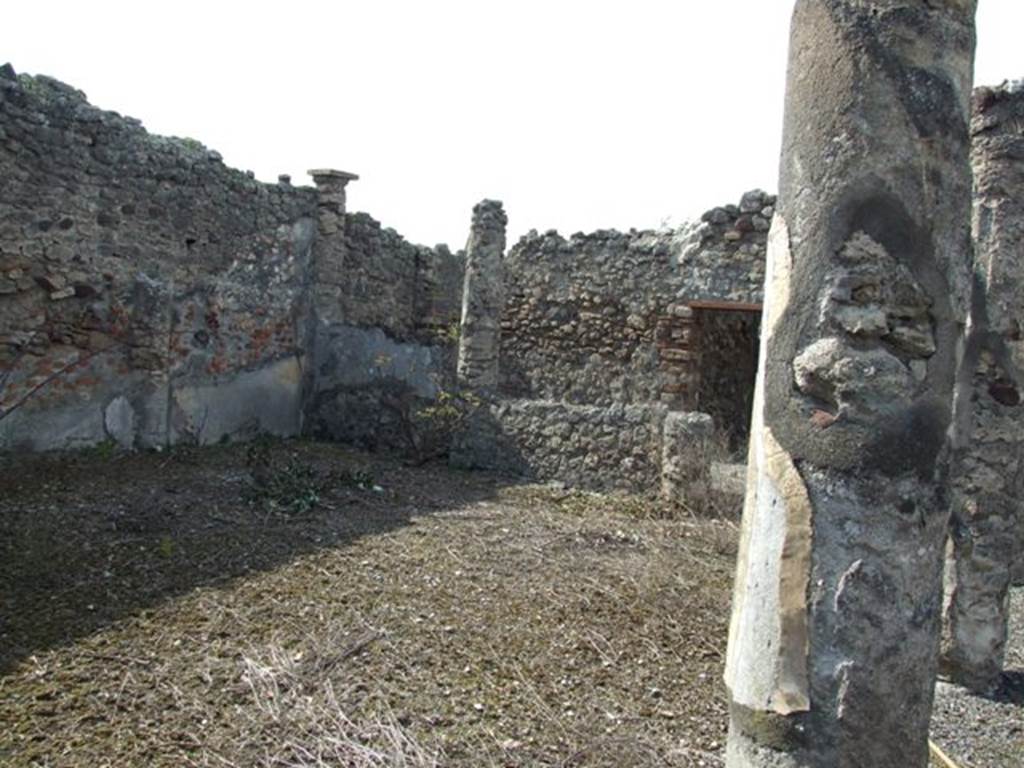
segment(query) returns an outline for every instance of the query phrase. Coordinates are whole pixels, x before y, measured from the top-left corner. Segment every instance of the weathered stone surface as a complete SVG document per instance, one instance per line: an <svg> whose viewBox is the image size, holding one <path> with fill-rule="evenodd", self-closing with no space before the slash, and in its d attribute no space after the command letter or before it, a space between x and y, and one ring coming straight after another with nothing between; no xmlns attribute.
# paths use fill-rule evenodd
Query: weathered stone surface
<svg viewBox="0 0 1024 768"><path fill-rule="evenodd" d="M679 381L678 366L659 350L686 351L688 338L670 339L673 328L681 325L669 311L683 283L674 264L671 236L650 232L599 231L588 235L578 234L566 240L554 232L526 235L511 249L505 262L506 300L502 323L501 358L501 391L508 396L558 400L574 403L606 406L616 403L659 402L665 389Z"/></svg>
<svg viewBox="0 0 1024 768"><path fill-rule="evenodd" d="M571 413L575 432L600 433L621 406L657 409L658 413L698 406L711 412L720 430L745 438L753 387L759 314L749 311L760 300L765 238L736 205L709 211L701 224L676 231L620 233L606 230L563 238L557 232L529 233L514 246L503 263L504 289L500 347L498 402L470 423L456 451L456 463L502 468L585 487L652 492L639 479L662 484L665 495L678 501L710 492L709 462L704 439L680 431L658 436L653 445L668 474L635 472L630 440L622 453L603 445L606 460L594 455L585 462L600 468L600 480L557 457L558 448L574 449L557 434L548 442L549 428L528 429L524 409L559 421ZM757 190L743 196L749 209L761 212L776 199ZM743 228L742 243L728 243L723 234L734 225ZM722 287L739 273L748 282ZM704 301L714 308L691 308L693 301ZM532 401L538 403L536 412L521 404ZM682 414L673 414L672 424L681 424Z"/></svg>
<svg viewBox="0 0 1024 768"><path fill-rule="evenodd" d="M1007 637L1008 590L1012 580L1024 578L1024 514L1020 513L1024 490L1024 438L1020 392L1023 384L1024 348L1020 330L1024 321L1024 204L1020 192L1024 186L1024 88L1009 83L1000 88L979 88L975 93L972 126L972 161L975 178L974 232L976 254L975 297L962 387L972 389L967 428L962 429L953 485L953 516L951 528L954 551L947 609L948 629L942 666L954 681L980 691L992 691L999 686Z"/></svg>
<svg viewBox="0 0 1024 768"><path fill-rule="evenodd" d="M321 437L353 442L370 447L397 447L393 430L381 430L381 419L392 419L379 413L380 398L385 392L402 397L424 397L423 378L430 376L436 379L430 393L454 385L453 327L458 322L463 275L461 254L452 254L443 246L433 249L411 244L393 230L385 228L365 213L346 213L338 220L336 211L321 209L320 236L316 245L315 340L311 342L317 363L307 387L306 416L309 431ZM411 353L420 363L409 368L399 363ZM332 230L323 226L324 217L338 225Z"/></svg>
<svg viewBox="0 0 1024 768"><path fill-rule="evenodd" d="M414 341L397 341L380 328L363 328L334 324L318 333L314 352L317 363L317 371L309 397L306 431L315 436L354 444L370 449L408 449L402 406L408 403L426 403L434 400L440 391L452 388L454 361L450 346L422 344Z"/></svg>
<svg viewBox="0 0 1024 768"><path fill-rule="evenodd" d="M283 437L298 435L302 428L302 399L295 394L301 392L304 359L293 357L278 360L251 370L238 372L221 380L180 381L171 391L170 443L212 444L226 439L247 440L263 435Z"/></svg>
<svg viewBox="0 0 1024 768"><path fill-rule="evenodd" d="M0 146L0 271L17 289L0 294L0 368L11 372L0 386L0 447L60 448L103 441L109 434L123 444L160 445L172 439L175 405L168 409L168 391L204 385L221 386L256 369L294 358L303 345L306 324L304 308L315 201L313 190L260 184L216 161L198 141L150 136L137 121L91 107L80 92L48 77L0 78L0 124L6 137ZM128 403L137 415L134 436L127 433L132 421L115 417L115 430L108 430L106 406L111 402ZM294 403L301 401L301 387L276 393ZM260 411L265 404L249 398L248 408ZM287 431L294 435L301 425L296 419Z"/></svg>
<svg viewBox="0 0 1024 768"><path fill-rule="evenodd" d="M780 191L769 241L762 347L726 676L732 701L727 765L815 768L854 766L925 767L928 759L927 735L938 649L942 557L948 510L941 491L947 460L959 342L966 319L970 281L968 118L974 43L974 3L969 0L911 4L895 0L798 0L793 18Z"/></svg>
<svg viewBox="0 0 1024 768"><path fill-rule="evenodd" d="M491 394L497 390L499 371L499 344L504 297L503 259L505 250L507 217L499 201L485 200L474 206L470 234L467 245L458 359L458 378L460 385L468 389Z"/></svg>
<svg viewBox="0 0 1024 768"><path fill-rule="evenodd" d="M557 480L574 487L598 491L630 491L643 494L657 493L661 479L662 433L667 407L655 404L642 405L582 406L553 401L504 399L487 405L479 410L455 442L451 459L454 466L502 471L540 481Z"/></svg>
<svg viewBox="0 0 1024 768"><path fill-rule="evenodd" d="M723 238L740 215L737 205L710 210L701 221L678 230L578 233L567 239L554 232L526 234L510 251L505 263L506 298L502 324L500 391L507 395L607 406L616 403L661 402L673 408L708 410L726 429L745 434L751 400L739 390L752 387L759 313L693 310L687 305L695 301L752 306L761 301L765 234L752 231L735 244ZM758 191L746 193L747 205L773 203L775 198Z"/></svg>
<svg viewBox="0 0 1024 768"><path fill-rule="evenodd" d="M118 443L122 448L129 449L133 446L136 434L136 414L128 400L123 396L117 396L107 406L104 412L104 426L109 437Z"/></svg>
<svg viewBox="0 0 1024 768"><path fill-rule="evenodd" d="M701 221L682 227L672 238L674 252L682 282L677 297L683 301L713 301L758 304L763 298L765 254L768 225L776 198L759 189L744 193L739 205L713 209L702 215Z"/></svg>
<svg viewBox="0 0 1024 768"><path fill-rule="evenodd" d="M696 512L704 511L700 508L712 494L711 466L712 462L712 442L715 436L715 425L711 416L705 413L672 411L666 414L662 434L661 459L661 498L675 502Z"/></svg>
<svg viewBox="0 0 1024 768"><path fill-rule="evenodd" d="M225 167L219 155L193 140L151 136L138 121L92 107L80 92L51 78L19 76L0 77L0 170L5 180L0 189L0 447L39 450L85 446L111 438L128 447L242 438L261 433L298 435L307 417L326 436L335 422L338 435L364 435L376 428L361 406L349 412L322 394L346 383L331 366L338 356L352 358L367 345L336 351L327 342L349 343L352 329L370 329L429 358L439 380L453 377L452 329L459 316L463 263L458 253L412 245L368 216L345 212L345 185L356 176L336 171L314 171L319 190L256 183L250 175ZM370 398L396 383L414 392L422 389L416 375L402 379L393 368L368 366L381 374L376 386L351 385ZM313 347L323 355L324 367L313 364Z"/></svg>

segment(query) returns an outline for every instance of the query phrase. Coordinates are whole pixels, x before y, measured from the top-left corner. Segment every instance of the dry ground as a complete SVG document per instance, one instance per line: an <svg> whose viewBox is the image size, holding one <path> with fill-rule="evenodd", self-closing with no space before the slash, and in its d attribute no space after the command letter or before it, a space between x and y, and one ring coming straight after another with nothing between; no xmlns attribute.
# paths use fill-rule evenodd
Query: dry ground
<svg viewBox="0 0 1024 768"><path fill-rule="evenodd" d="M73 455L0 460L0 766L719 766L727 721L721 679L736 530L729 522L659 517L663 510L634 500L610 499L507 483L491 475L455 473L439 466L411 469L389 460L322 445L279 442L257 456L243 446L127 456L104 449ZM250 481L252 463L267 481L254 493Z"/></svg>

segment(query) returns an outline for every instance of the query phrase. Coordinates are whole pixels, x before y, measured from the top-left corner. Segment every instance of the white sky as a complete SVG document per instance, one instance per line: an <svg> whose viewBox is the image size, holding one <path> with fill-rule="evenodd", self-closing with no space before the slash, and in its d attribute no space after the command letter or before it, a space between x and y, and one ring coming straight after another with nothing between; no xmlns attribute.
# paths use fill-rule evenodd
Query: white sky
<svg viewBox="0 0 1024 768"><path fill-rule="evenodd" d="M224 155L226 162L272 182L282 172L305 185L309 168L335 167L362 175L349 186L349 208L366 211L415 242L463 246L473 203L486 196L504 200L510 219L510 242L529 229L559 228L564 234L601 228L654 227L667 220L681 222L758 186L774 192L780 139L790 0L361 0L248 2L31 0L5 3L0 34L0 63L8 59L19 72L52 75L85 91L95 105L140 118L151 132L196 138ZM980 0L977 83L1024 77L1023 0Z"/></svg>

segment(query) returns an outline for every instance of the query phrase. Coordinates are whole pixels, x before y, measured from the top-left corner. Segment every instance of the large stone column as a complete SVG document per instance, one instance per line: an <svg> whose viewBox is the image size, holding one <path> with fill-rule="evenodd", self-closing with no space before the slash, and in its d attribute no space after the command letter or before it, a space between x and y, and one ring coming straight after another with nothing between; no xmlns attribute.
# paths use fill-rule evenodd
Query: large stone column
<svg viewBox="0 0 1024 768"><path fill-rule="evenodd" d="M953 412L954 385L969 294L971 189L968 128L974 42L974 0L798 0L793 18L778 206L769 238L766 293L745 506L726 671L731 700L728 765L786 768L924 768L928 759L927 736L938 652L943 550L949 510L942 491Z"/></svg>
<svg viewBox="0 0 1024 768"><path fill-rule="evenodd" d="M503 300L502 269L507 218L500 201L485 200L474 206L470 236L467 245L458 359L458 379L462 387L483 392L493 392L497 389L500 323Z"/></svg>
<svg viewBox="0 0 1024 768"><path fill-rule="evenodd" d="M978 691L993 692L999 685L1005 653L1009 588L1015 571L1024 568L1024 516L1019 509L1024 501L1024 428L1020 389L1024 355L1024 104L1024 83L993 89L980 87L975 94L972 127L972 161L975 177L973 229L975 240L976 290L965 370L973 385L969 431L964 429L954 472L952 533L954 560L947 613L949 629L942 665L953 680Z"/></svg>

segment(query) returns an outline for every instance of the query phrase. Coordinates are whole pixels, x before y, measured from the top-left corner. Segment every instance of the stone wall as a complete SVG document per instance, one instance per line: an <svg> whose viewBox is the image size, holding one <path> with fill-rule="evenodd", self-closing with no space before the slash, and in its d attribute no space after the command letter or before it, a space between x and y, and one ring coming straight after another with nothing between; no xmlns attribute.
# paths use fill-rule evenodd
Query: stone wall
<svg viewBox="0 0 1024 768"><path fill-rule="evenodd" d="M151 136L138 121L92 107L81 93L48 77L16 76L8 66L0 75L0 169L5 179L0 208L0 449L46 449L84 446L112 439L129 448L304 433L382 449L410 448L410 420L420 407L455 386L455 356L466 275L466 254L414 245L365 214L346 211L346 186L359 177L339 170L311 170L317 189L259 183L195 141ZM730 376L729 355L700 358L708 344L718 351L746 346L745 337L727 340L730 325L695 301L755 304L760 299L765 217L774 199L756 191L734 206L711 209L698 224L678 231L580 234L566 240L554 233L525 236L502 263L504 214L495 202L478 206L477 249L494 263L484 272L500 280L495 316L501 312L500 393L511 401L492 405L485 431L502 437L475 462L594 488L658 489L662 475L665 414L700 402L716 406L707 395Z"/></svg>
<svg viewBox="0 0 1024 768"><path fill-rule="evenodd" d="M571 487L600 492L621 491L685 503L696 493L709 494L712 421L706 414L671 411L662 404L594 406L576 405L563 402L506 398L489 402L479 409L454 441L451 463L462 468L494 470L536 481L557 481Z"/></svg>
<svg viewBox="0 0 1024 768"><path fill-rule="evenodd" d="M347 213L337 233L321 231L315 247L318 280L314 311L316 317L314 349L316 368L306 405L307 432L320 438L335 439L373 449L409 449L408 424L410 412L454 385L455 347L462 289L463 257L442 246L433 249L409 243L392 229L385 228L365 213ZM337 275L337 280L327 281L323 275Z"/></svg>
<svg viewBox="0 0 1024 768"><path fill-rule="evenodd" d="M775 198L756 190L744 195L740 204L710 209L698 223L676 231L601 231L564 238L556 232L526 234L511 250L505 261L506 302L502 324L500 372L502 393L510 397L547 399L606 406L615 403L662 403L679 409L694 406L696 374L700 366L692 346L693 302L708 302L756 309L761 301L767 224Z"/></svg>
<svg viewBox="0 0 1024 768"><path fill-rule="evenodd" d="M134 120L90 106L82 93L49 78L18 76L7 66L0 71L0 305L0 448L46 449L90 444L111 438L125 445L158 445L185 440L207 442L254 431L294 435L301 427L301 385L307 335L308 269L314 232L315 192L282 184L268 186L225 166L218 155L195 141L151 136Z"/></svg>
<svg viewBox="0 0 1024 768"><path fill-rule="evenodd" d="M365 214L345 213L344 186L354 175L328 171L320 190L257 182L248 174L225 167L219 155L195 141L149 135L138 121L92 107L81 92L50 78L19 76L8 66L0 69L0 334L0 448L40 450L83 446L113 439L128 448L243 438L261 433L296 435L304 428L324 436L358 440L381 431L382 397L430 398L452 378L454 333L461 301L462 257L445 249L412 245Z"/></svg>
<svg viewBox="0 0 1024 768"><path fill-rule="evenodd" d="M666 377L660 372L656 338L658 319L666 314L681 284L672 262L672 247L669 238L653 232L600 231L589 235L578 234L567 240L553 231L542 235L528 234L511 249L505 261L506 300L502 324L500 371L502 392L510 396L558 400L571 403L596 405L659 402Z"/></svg>
<svg viewBox="0 0 1024 768"><path fill-rule="evenodd" d="M623 490L646 493L659 487L661 433L667 409L659 405L615 405L610 407L584 406L552 401L505 399L484 407L474 418L472 426L456 445L452 459L456 466L496 470L540 481L558 480L570 486L600 491Z"/></svg>
<svg viewBox="0 0 1024 768"><path fill-rule="evenodd" d="M410 243L394 230L383 226L366 213L348 213L345 219L342 282L339 298L340 316L347 325L363 328L379 328L395 339L432 343L439 332L451 332L458 321L462 288L462 255L452 253L445 247L430 248Z"/></svg>
<svg viewBox="0 0 1024 768"><path fill-rule="evenodd" d="M760 304L763 298L767 236L777 197L757 189L743 194L739 204L713 208L705 212L699 221L686 226L675 235L674 241L678 250L677 265L685 283L679 297L685 301L707 301L741 304Z"/></svg>

